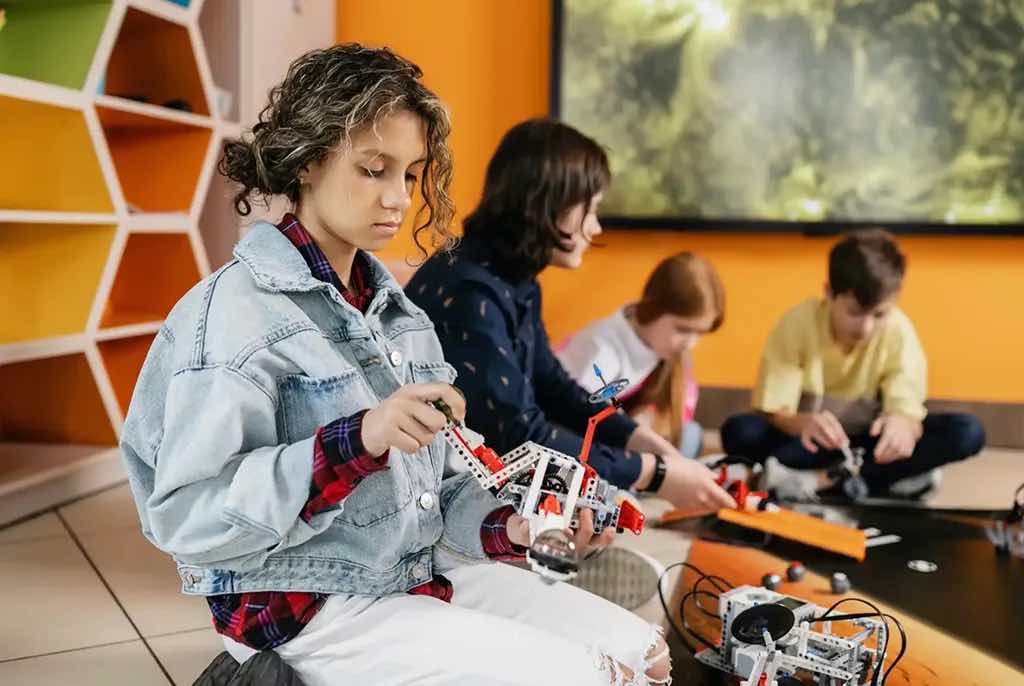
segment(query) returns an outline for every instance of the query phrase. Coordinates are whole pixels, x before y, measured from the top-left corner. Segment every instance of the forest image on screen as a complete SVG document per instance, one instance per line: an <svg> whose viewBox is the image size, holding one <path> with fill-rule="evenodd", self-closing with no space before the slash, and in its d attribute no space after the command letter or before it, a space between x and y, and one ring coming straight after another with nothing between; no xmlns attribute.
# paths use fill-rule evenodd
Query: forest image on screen
<svg viewBox="0 0 1024 686"><path fill-rule="evenodd" d="M556 56L559 116L605 145L609 153L615 178L601 211L616 217L799 222L893 222L956 225L1015 225L1024 223L1024 0L563 0Z"/></svg>

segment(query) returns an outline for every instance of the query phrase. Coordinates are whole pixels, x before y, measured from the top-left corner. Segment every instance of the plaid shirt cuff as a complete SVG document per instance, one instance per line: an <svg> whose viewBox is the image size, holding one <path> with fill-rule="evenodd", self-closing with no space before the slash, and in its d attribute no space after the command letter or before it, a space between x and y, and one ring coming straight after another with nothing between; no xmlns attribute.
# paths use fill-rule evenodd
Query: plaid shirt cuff
<svg viewBox="0 0 1024 686"><path fill-rule="evenodd" d="M526 556L527 548L513 543L509 540L507 532L507 520L516 512L512 506L504 506L493 511L486 516L481 526L481 539L483 550L490 559L500 561L513 561L520 560Z"/></svg>
<svg viewBox="0 0 1024 686"><path fill-rule="evenodd" d="M313 472L308 500L299 517L308 522L315 515L336 505L346 498L364 478L374 472L388 469L388 452L376 457L368 454L363 445L361 435L362 423L366 410L347 417L341 418L322 427L317 431L314 448Z"/></svg>
<svg viewBox="0 0 1024 686"><path fill-rule="evenodd" d="M431 581L424 583L409 590L407 594L414 595L420 595L432 597L450 603L453 596L453 586L450 580L441 575L435 575Z"/></svg>

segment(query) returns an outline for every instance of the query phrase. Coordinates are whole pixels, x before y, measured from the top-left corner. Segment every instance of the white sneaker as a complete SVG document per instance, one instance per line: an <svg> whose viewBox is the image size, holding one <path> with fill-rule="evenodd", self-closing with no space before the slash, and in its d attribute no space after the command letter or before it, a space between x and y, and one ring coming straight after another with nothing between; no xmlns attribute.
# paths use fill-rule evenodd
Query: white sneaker
<svg viewBox="0 0 1024 686"><path fill-rule="evenodd" d="M921 499L936 492L942 481L942 471L937 468L930 471L917 475L899 480L889 486L889 494L900 498L915 499Z"/></svg>

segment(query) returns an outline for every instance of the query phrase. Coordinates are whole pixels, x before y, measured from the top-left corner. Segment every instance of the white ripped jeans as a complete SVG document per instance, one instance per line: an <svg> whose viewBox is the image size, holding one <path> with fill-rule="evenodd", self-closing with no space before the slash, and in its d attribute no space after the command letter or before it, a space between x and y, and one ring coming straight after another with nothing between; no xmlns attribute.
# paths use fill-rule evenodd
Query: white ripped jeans
<svg viewBox="0 0 1024 686"><path fill-rule="evenodd" d="M485 564L460 567L445 574L455 588L451 604L429 597L404 594L379 597L333 595L300 635L276 649L307 686L337 686L343 684L411 684L434 686L495 684L507 686L649 684L645 676L661 631L630 612L595 595L563 583L547 585L536 574L505 564ZM224 637L225 649L241 663L255 651ZM628 667L636 675L632 681L624 679L611 660Z"/></svg>

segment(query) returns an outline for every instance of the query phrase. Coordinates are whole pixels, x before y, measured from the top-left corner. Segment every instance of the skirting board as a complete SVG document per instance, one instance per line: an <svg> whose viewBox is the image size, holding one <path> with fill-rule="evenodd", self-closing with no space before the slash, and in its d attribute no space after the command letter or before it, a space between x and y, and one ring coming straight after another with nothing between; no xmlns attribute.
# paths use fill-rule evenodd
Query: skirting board
<svg viewBox="0 0 1024 686"><path fill-rule="evenodd" d="M929 412L964 412L976 415L986 430L987 444L994 447L1024 449L1024 404L934 399L926 402ZM695 419L706 428L718 428L730 415L750 411L750 388L702 387Z"/></svg>
<svg viewBox="0 0 1024 686"><path fill-rule="evenodd" d="M56 470L17 488L6 489L0 496L0 527L29 516L66 503L83 496L127 480L119 451L116 447L107 449L98 449L90 459L70 463L65 469Z"/></svg>

